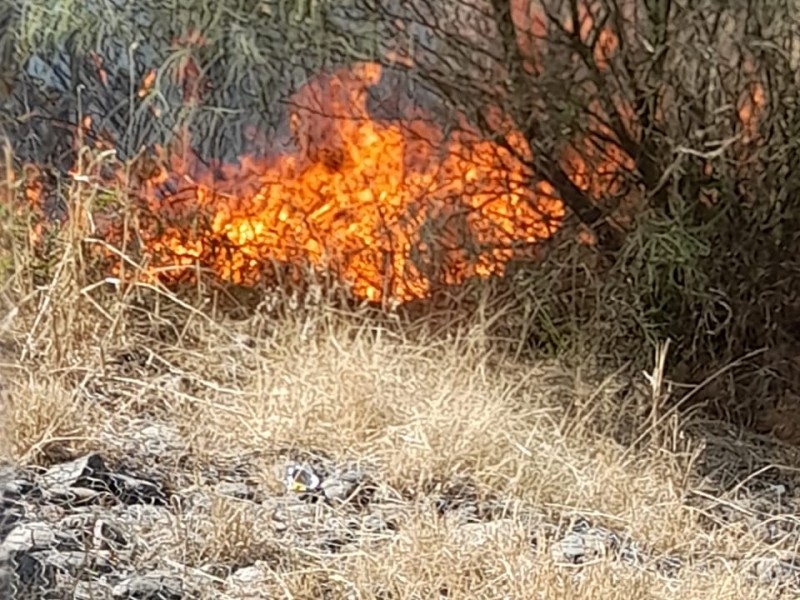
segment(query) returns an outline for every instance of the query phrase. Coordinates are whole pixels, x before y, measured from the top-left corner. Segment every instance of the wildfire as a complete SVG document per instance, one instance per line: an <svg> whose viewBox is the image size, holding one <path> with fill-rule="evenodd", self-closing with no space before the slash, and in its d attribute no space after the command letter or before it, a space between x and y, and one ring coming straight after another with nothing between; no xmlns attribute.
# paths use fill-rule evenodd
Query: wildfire
<svg viewBox="0 0 800 600"><path fill-rule="evenodd" d="M552 236L563 222L565 207L550 184L533 181L531 147L498 109L485 115L496 131L506 132L500 142L488 140L466 123L447 133L420 109L410 109L397 120L376 120L367 107L369 89L381 85L381 66L365 63L312 79L289 100L292 151L267 157L241 156L236 164L208 164L193 153L191 137L184 131L168 148L156 148L156 158L135 170L118 169L109 179L136 199L133 228L111 209L89 218L106 240L126 254L133 251L147 260L144 275L172 282L193 278L200 268L235 284L254 285L279 265L298 275L308 268L335 273L359 297L373 301L425 298L439 284L456 285L474 277L502 276L510 259L534 253L537 243ZM634 160L613 143L614 134L603 122L603 107L593 101L588 131L571 140L557 160L575 186L594 200L621 192L620 174L635 169ZM524 33L518 41L532 73L539 69L548 24L540 8L515 3L514 19ZM198 105L210 85L188 51L175 70L187 104ZM738 116L751 138L757 135L758 118L766 105L764 90L756 82L738 107ZM609 27L603 27L592 55L600 71L606 71L621 42ZM617 113L637 138L635 112L623 97L613 97ZM580 40L586 39L595 23L594 13L584 6L578 11ZM156 71L150 71L141 82L136 96L145 101L157 85ZM205 43L201 35L192 32L174 43L181 48ZM42 194L36 177L25 191L32 206ZM79 125L79 141L90 138L92 122L88 117ZM72 173L75 182L88 181L85 160ZM117 257L98 245L105 258L118 260L113 272L123 274ZM101 60L95 63L102 83L108 80ZM263 139L263 132L249 130L246 136ZM588 230L578 241L594 243ZM108 185L108 175L95 176ZM153 119L160 115L151 105ZM113 148L113 140L100 149Z"/></svg>
<svg viewBox="0 0 800 600"><path fill-rule="evenodd" d="M371 62L312 80L292 98L290 121L296 151L267 160L246 155L237 163L204 167L181 140L182 152L161 151L164 167L148 178L138 193L146 209L140 217L140 235L153 272L171 279L193 275L196 264L209 268L220 278L239 284L254 284L272 264L335 270L357 296L373 301L389 298L402 301L426 296L434 283L459 284L469 278L502 274L509 259L525 254L520 248L551 236L563 220L564 208L546 183L531 188L530 173L522 160L529 148L511 134L504 145L484 140L467 126L449 136L419 113L401 121L382 122L371 118L366 104L368 88L380 81L381 67ZM189 189L188 195L166 192L177 189ZM165 270L176 265L187 268Z"/></svg>

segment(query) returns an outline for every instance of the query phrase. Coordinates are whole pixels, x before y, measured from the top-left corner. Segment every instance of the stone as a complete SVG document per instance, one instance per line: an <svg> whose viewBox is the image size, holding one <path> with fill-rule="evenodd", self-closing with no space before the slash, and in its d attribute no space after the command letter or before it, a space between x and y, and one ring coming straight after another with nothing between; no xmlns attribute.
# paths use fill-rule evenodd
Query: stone
<svg viewBox="0 0 800 600"><path fill-rule="evenodd" d="M121 530L115 525L108 520L98 519L94 524L92 532L93 544L94 548L117 551L128 546L129 544L127 539Z"/></svg>
<svg viewBox="0 0 800 600"><path fill-rule="evenodd" d="M115 496L124 504L139 504L162 505L167 503L167 494L160 483L152 480L120 473L114 473L109 476L110 482L110 487Z"/></svg>
<svg viewBox="0 0 800 600"><path fill-rule="evenodd" d="M14 501L7 500L0 502L0 541L4 540L8 534L25 515L26 513L24 505Z"/></svg>
<svg viewBox="0 0 800 600"><path fill-rule="evenodd" d="M111 600L111 592L110 588L107 584L100 581L74 581L73 600Z"/></svg>
<svg viewBox="0 0 800 600"><path fill-rule="evenodd" d="M14 569L8 565L0 564L0 598L13 598L12 593L16 586Z"/></svg>
<svg viewBox="0 0 800 600"><path fill-rule="evenodd" d="M777 557L768 557L758 560L754 565L753 570L759 582L763 585L784 585L788 583L800 583L800 566L796 565L793 560L782 560Z"/></svg>
<svg viewBox="0 0 800 600"><path fill-rule="evenodd" d="M70 487L58 485L48 488L48 496L51 503L59 505L79 506L94 503L102 493L97 490L84 487Z"/></svg>
<svg viewBox="0 0 800 600"><path fill-rule="evenodd" d="M27 552L19 554L10 562L14 566L17 594L24 589L26 594L39 594L41 591L53 588L56 581L55 568L46 562L41 555ZM28 595L17 596L21 598L32 597Z"/></svg>
<svg viewBox="0 0 800 600"><path fill-rule="evenodd" d="M31 552L56 548L59 544L61 536L48 524L40 522L29 522L19 524L12 529L0 545L1 548L11 554Z"/></svg>
<svg viewBox="0 0 800 600"><path fill-rule="evenodd" d="M185 449L185 444L177 427L166 423L154 422L150 419L135 419L126 424L124 432L112 430L105 431L101 434L103 440L116 447L139 465L150 464L161 461L166 457L177 454Z"/></svg>
<svg viewBox="0 0 800 600"><path fill-rule="evenodd" d="M114 568L108 557L98 552L89 552L75 550L71 551L57 552L52 552L42 555L43 560L63 572L69 573L77 578L95 577L102 574L107 574L113 572Z"/></svg>
<svg viewBox="0 0 800 600"><path fill-rule="evenodd" d="M134 440L141 443L146 454L153 456L160 457L174 450L181 449L184 445L178 428L173 426L161 423L148 423L143 428L135 430Z"/></svg>
<svg viewBox="0 0 800 600"><path fill-rule="evenodd" d="M124 535L117 526L107 519L99 518L95 515L90 513L77 513L68 515L59 521L58 526L60 530L71 532L75 538L83 544L90 544L93 549L104 550L119 550L125 548L128 544Z"/></svg>
<svg viewBox="0 0 800 600"><path fill-rule="evenodd" d="M0 494L3 498L17 500L30 493L35 489L35 487L32 482L24 479L13 479L0 486Z"/></svg>
<svg viewBox="0 0 800 600"><path fill-rule="evenodd" d="M180 600L184 597L183 584L182 580L168 572L156 571L143 575L138 575L125 579L112 589L112 597L122 599L149 600Z"/></svg>
<svg viewBox="0 0 800 600"><path fill-rule="evenodd" d="M292 464L287 467L284 482L287 491L301 494L305 494L318 491L323 480L312 467L304 464L300 465L296 464Z"/></svg>
<svg viewBox="0 0 800 600"><path fill-rule="evenodd" d="M238 569L228 577L228 582L233 585L242 587L251 586L263 581L264 577L264 573L261 568L254 565Z"/></svg>
<svg viewBox="0 0 800 600"><path fill-rule="evenodd" d="M358 486L358 481L353 478L347 479L343 477L334 476L323 481L321 488L324 495L328 500L332 501L345 502L354 494Z"/></svg>
<svg viewBox="0 0 800 600"><path fill-rule="evenodd" d="M4 461L0 465L0 489L16 478L18 474L17 468L13 465Z"/></svg>
<svg viewBox="0 0 800 600"><path fill-rule="evenodd" d="M54 488L59 491L70 487L87 488L93 490L105 490L107 479L107 472L105 462L99 454L92 453L66 463L61 463L50 468L41 478L41 485L45 488Z"/></svg>

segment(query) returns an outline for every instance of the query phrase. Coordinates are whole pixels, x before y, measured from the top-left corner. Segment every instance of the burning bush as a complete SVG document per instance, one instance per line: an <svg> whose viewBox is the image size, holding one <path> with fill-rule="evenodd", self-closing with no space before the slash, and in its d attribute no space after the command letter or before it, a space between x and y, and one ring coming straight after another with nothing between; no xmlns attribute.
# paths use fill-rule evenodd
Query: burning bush
<svg viewBox="0 0 800 600"><path fill-rule="evenodd" d="M360 299L404 301L430 297L437 288L508 273L512 263L546 256L502 283L520 310L498 323L534 345L563 349L581 338L630 357L646 341L672 336L688 363L727 360L766 345L797 346L796 268L791 258L800 217L797 204L798 51L790 7L775 8L784 16L712 0L684 8L673 2L519 0L375 2L244 2L221 8L199 1L190 11L146 4L134 14L121 7L114 31L88 4L66 20L58 9L20 9L14 42L19 69L4 126L19 159L72 174L73 185L98 184L120 191L126 202L109 206L93 195L90 229L137 264L135 273L175 281L206 271L223 280L248 285L264 278L273 263L335 272ZM112 148L121 164L87 163L86 145L98 153Z"/></svg>

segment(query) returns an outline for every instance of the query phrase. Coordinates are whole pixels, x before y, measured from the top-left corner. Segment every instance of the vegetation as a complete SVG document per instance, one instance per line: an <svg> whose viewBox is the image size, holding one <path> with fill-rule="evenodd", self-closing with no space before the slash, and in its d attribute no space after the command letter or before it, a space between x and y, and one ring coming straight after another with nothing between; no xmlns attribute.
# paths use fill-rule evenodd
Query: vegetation
<svg viewBox="0 0 800 600"><path fill-rule="evenodd" d="M275 451L285 447L321 448L337 460L368 462L401 506L398 531L384 539L358 537L351 554L312 556L290 550L263 585L263 597L375 597L380 583L396 581L386 597L494 597L673 598L774 598L795 588L753 580L748 569L769 556L792 552L797 535L785 504L756 508L750 485L768 471L795 483L787 465L796 460L798 368L800 185L800 76L795 3L694 2L625 0L510 2L254 1L130 4L61 1L0 8L0 109L0 132L9 140L0 171L0 364L5 457L19 464L46 465L92 449L113 460L125 459L124 433L144 419L178 432L185 462L170 475L177 481L234 456L259 454L251 466L264 489L276 490ZM536 260L514 260L503 278L469 281L392 310L355 301L339 283L311 278L293 286L277 281L247 290L204 276L187 286L109 276L93 252L99 244L93 210L112 211L131 228L138 220L127 189L103 173L126 173L125 182L137 181L146 148L168 142L187 127L201 156L231 160L258 149L250 129L287 137L288 98L316 72L365 62L381 63L384 78L368 101L377 119L401 118L417 101L446 131L460 120L512 153L563 200L568 217L557 233L538 247ZM526 539L531 511L560 526L579 513L642 543L654 557L679 556L686 566L674 578L604 560L573 574L541 547L535 562ZM253 564L279 545L255 515L220 499L199 538L188 538L178 524L153 552L192 567ZM436 491L467 474L483 499L498 496L510 506L508 535L472 550L435 515ZM48 195L32 206L23 174L30 163L49 173ZM214 84L198 103L184 75L194 67ZM125 247L122 261L131 272L145 271L141 255ZM112 142L117 157L103 156L98 134ZM87 114L93 121L90 135L75 126ZM511 134L521 134L532 153L522 152ZM765 536L769 523L778 523L779 535Z"/></svg>

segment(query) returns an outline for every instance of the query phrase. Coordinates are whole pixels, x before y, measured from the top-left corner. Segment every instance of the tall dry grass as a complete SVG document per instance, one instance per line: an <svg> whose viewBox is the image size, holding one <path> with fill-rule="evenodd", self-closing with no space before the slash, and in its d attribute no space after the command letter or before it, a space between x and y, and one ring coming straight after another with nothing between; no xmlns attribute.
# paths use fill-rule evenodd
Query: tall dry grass
<svg viewBox="0 0 800 600"><path fill-rule="evenodd" d="M726 463L699 470L710 442L693 418L672 409L665 396L686 394L663 379L668 355L641 348L652 357L649 388L623 370L609 370L588 358L530 360L494 340L485 317L503 309L484 302L474 314L450 320L435 311L420 319L344 309L329 301L304 300L292 307L279 290L272 305L221 307L209 286L173 291L157 284L115 281L95 270L84 251L92 236L78 216L96 191L86 184L70 191L72 224L54 236L47 255L33 254L23 228L4 229L5 278L2 290L3 449L6 459L23 466L46 465L89 451L101 452L110 463L160 470L179 492L203 492L209 503L152 515L143 510L138 529L141 563L179 568L207 598L434 598L776 598L779 584L757 583L748 568L778 551L791 552L793 537L771 542L759 538L761 521L728 524L708 518L715 506L736 504L714 476ZM277 534L268 510L218 494L202 482L201 472L245 463L248 476L269 499L281 497L279 462L286 452L322 452L335 462L361 464L377 482L380 510L392 515L395 532L361 529L345 549L333 555L290 545ZM550 552L553 541L536 533L564 525L577 514L635 541L652 557L679 556L685 565L673 576L606 558L581 567L561 565ZM443 492L467 480L478 504L494 515L486 524L466 523L435 511ZM216 570L253 565L249 582L239 585ZM149 428L159 432L144 445L142 434ZM19 200L19 189L6 184L5 193ZM698 494L713 508L690 501ZM787 515L764 518L784 522Z"/></svg>

